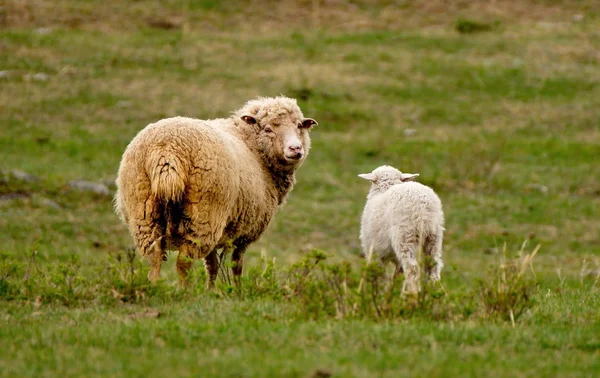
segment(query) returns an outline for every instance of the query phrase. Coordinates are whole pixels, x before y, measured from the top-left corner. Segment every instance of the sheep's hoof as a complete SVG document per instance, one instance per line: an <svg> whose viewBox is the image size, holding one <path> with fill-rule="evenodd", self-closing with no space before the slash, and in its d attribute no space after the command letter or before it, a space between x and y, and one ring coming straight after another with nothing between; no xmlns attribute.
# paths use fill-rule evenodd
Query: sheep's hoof
<svg viewBox="0 0 600 378"><path fill-rule="evenodd" d="M215 290L215 283L211 281L209 281L208 283L207 281L205 288L206 292L211 292Z"/></svg>
<svg viewBox="0 0 600 378"><path fill-rule="evenodd" d="M160 270L151 269L147 276L147 277L150 282L154 284L158 281L160 274Z"/></svg>
<svg viewBox="0 0 600 378"><path fill-rule="evenodd" d="M181 288L186 289L190 287L190 283L189 279L185 278L180 278L179 280L179 284Z"/></svg>

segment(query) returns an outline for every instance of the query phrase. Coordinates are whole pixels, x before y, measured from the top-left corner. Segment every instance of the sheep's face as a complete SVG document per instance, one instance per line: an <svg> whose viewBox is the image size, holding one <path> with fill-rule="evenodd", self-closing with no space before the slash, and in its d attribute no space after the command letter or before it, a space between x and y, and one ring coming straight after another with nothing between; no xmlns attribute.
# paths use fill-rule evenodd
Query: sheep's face
<svg viewBox="0 0 600 378"><path fill-rule="evenodd" d="M371 192L379 192L387 190L391 186L405 182L415 180L420 174L410 174L404 173L393 167L385 165L377 168L370 173L364 174L359 174L358 176L364 179L371 181Z"/></svg>
<svg viewBox="0 0 600 378"><path fill-rule="evenodd" d="M255 126L258 149L266 156L270 163L295 169L300 166L308 154L310 147L310 141L309 132L312 127L318 123L314 120L309 118L302 118L295 114L286 113L284 114L279 114L270 117L266 116L258 120L254 116L246 115L241 117L243 121L250 125Z"/></svg>

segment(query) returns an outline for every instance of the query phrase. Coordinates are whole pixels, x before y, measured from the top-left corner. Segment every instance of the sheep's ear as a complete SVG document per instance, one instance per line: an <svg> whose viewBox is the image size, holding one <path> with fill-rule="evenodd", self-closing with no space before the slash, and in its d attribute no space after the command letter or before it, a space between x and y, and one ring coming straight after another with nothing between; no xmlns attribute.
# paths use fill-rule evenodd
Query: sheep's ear
<svg viewBox="0 0 600 378"><path fill-rule="evenodd" d="M252 125L257 123L256 119L254 117L247 115L245 115L241 117L242 120L248 124Z"/></svg>
<svg viewBox="0 0 600 378"><path fill-rule="evenodd" d="M304 118L302 122L302 128L310 129L311 128L314 126L318 125L317 121L311 118Z"/></svg>
<svg viewBox="0 0 600 378"><path fill-rule="evenodd" d="M402 173L401 177L401 181L403 182L412 181L416 179L419 175L420 174L410 174Z"/></svg>
<svg viewBox="0 0 600 378"><path fill-rule="evenodd" d="M376 178L374 174L373 173L370 173L366 174L359 174L358 177L362 178L369 181L374 182L376 181Z"/></svg>

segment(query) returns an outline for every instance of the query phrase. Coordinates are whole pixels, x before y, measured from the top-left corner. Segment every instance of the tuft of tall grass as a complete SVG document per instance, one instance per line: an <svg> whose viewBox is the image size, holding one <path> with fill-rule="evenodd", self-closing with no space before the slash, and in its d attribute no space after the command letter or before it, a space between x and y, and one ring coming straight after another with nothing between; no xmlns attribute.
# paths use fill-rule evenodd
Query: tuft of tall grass
<svg viewBox="0 0 600 378"><path fill-rule="evenodd" d="M490 317L496 317L506 320L510 320L513 325L519 317L534 305L533 297L537 287L535 272L532 263L533 259L540 249L539 243L530 254L526 254L524 250L527 242L524 242L516 257L512 259L507 259L506 243L504 244L501 262L498 267L487 276L488 278L479 280L479 293L483 307L485 316ZM530 271L530 275L525 274Z"/></svg>
<svg viewBox="0 0 600 378"><path fill-rule="evenodd" d="M468 318L497 319L514 322L536 303L537 284L532 262L539 249L539 245L529 254L524 253L525 243L515 258L508 259L505 246L501 263L475 285L453 291L446 290L441 283L424 280L417 295L402 294L403 276L387 277L385 266L368 255L358 267L346 262L328 262L328 255L322 251L313 250L300 261L287 267L280 267L263 252L261 264L250 268L237 283L233 282L231 265L225 252L220 255L219 278L214 289L207 293L204 285L206 274L203 269L194 269L190 275L191 285L181 288L161 280L153 285L146 278L148 268L137 256L134 250L111 253L103 266L84 267L74 255L69 261L56 264L39 264L36 252L32 253L26 263L11 260L6 256L0 256L0 299L6 301L19 301L32 302L38 306L42 304L56 304L70 307L87 305L99 302L106 305L128 303L146 303L152 300L167 302L194 300L203 295L242 301L266 300L287 303L286 310L291 319L372 319L378 321L419 318L440 321L454 321Z"/></svg>

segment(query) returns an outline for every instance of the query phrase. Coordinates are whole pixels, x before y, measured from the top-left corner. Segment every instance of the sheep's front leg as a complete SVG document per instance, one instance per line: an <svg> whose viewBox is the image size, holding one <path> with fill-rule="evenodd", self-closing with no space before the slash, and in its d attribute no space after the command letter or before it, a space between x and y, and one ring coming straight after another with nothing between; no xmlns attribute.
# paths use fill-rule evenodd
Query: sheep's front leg
<svg viewBox="0 0 600 378"><path fill-rule="evenodd" d="M206 290L210 290L214 288L218 272L219 266L219 259L216 250L213 250L204 258L205 266L208 276L206 286Z"/></svg>
<svg viewBox="0 0 600 378"><path fill-rule="evenodd" d="M247 248L247 245L240 245L233 251L231 259L232 261L232 266L233 276L235 284L239 287L241 283L241 277L243 266L243 259L245 252Z"/></svg>

